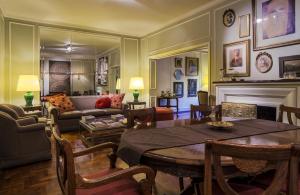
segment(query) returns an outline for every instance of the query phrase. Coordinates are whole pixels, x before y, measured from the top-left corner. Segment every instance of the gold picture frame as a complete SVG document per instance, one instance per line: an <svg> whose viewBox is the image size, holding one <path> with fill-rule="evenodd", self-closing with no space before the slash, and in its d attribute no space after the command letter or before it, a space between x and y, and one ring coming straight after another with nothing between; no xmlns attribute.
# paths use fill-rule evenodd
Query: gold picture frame
<svg viewBox="0 0 300 195"><path fill-rule="evenodd" d="M239 16L239 36L240 38L249 37L250 35L250 14L246 14L246 15Z"/></svg>
<svg viewBox="0 0 300 195"><path fill-rule="evenodd" d="M248 40L236 42L231 43L223 45L223 61L224 77L246 77L250 76L250 41L248 38Z"/></svg>

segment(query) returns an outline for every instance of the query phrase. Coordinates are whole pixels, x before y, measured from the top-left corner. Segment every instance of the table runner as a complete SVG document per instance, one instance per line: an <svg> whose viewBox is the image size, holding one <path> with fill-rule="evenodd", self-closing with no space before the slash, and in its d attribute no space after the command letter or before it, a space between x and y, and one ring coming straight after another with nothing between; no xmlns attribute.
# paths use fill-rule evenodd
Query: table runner
<svg viewBox="0 0 300 195"><path fill-rule="evenodd" d="M134 165L139 164L141 156L146 152L150 150L177 147L204 143L207 139L222 140L238 138L263 134L300 129L300 127L296 126L272 121L257 119L250 119L248 120L233 121L234 125L233 127L226 129L214 129L205 124L192 125L163 128L140 129L136 130L129 130L122 135L120 144L117 153L120 158L130 165Z"/></svg>

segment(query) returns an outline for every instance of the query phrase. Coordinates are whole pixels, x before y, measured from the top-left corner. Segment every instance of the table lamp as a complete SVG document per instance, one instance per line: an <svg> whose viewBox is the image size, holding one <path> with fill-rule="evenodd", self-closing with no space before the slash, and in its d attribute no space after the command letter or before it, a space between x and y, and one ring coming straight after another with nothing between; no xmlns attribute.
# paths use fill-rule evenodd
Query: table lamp
<svg viewBox="0 0 300 195"><path fill-rule="evenodd" d="M121 88L120 82L120 78L118 78L116 84L116 92L118 93Z"/></svg>
<svg viewBox="0 0 300 195"><path fill-rule="evenodd" d="M143 78L141 77L132 77L130 80L130 84L129 89L130 89L134 90L133 94L134 98L134 102L138 102L139 93L138 90L140 90L144 89L144 85Z"/></svg>
<svg viewBox="0 0 300 195"><path fill-rule="evenodd" d="M34 97L34 96L32 92L36 91L40 91L40 89L39 80L37 75L20 75L18 80L17 87L17 91L27 92L24 94L24 98L26 102L26 106L33 106L32 102Z"/></svg>

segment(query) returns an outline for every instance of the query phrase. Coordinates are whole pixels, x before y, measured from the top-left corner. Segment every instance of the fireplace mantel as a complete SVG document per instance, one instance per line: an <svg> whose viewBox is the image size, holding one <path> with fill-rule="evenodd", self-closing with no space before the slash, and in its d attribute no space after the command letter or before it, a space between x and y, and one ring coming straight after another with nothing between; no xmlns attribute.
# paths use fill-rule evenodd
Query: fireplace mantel
<svg viewBox="0 0 300 195"><path fill-rule="evenodd" d="M243 103L256 104L262 106L268 106L277 108L277 117L278 113L280 104L293 107L300 107L300 80L293 80L293 82L290 80L283 80L269 81L227 81L213 82L215 88L216 94L216 104L220 104L222 102L230 102ZM298 125L300 125L300 120L298 120Z"/></svg>

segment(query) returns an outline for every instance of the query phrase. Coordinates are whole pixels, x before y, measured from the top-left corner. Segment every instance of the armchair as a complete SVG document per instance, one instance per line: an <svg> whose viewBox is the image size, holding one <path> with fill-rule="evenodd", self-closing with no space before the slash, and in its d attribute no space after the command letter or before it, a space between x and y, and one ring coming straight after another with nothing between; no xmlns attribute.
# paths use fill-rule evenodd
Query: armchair
<svg viewBox="0 0 300 195"><path fill-rule="evenodd" d="M45 132L45 124L39 123L31 123L27 120L35 120L33 118L16 120L8 114L4 112L0 111L0 122L1 126L0 129L1 133L0 140L0 169L8 168L29 163L38 162L38 161L47 160L51 159L51 145L50 141Z"/></svg>
<svg viewBox="0 0 300 195"><path fill-rule="evenodd" d="M7 105L9 104L0 104L0 111L6 113L12 117L14 119L18 121L21 120L22 125L23 124L22 122L26 123L24 124L28 124L32 123L31 124L39 122L38 121L38 117L36 116L30 116L23 114L25 115L23 115L14 109L13 109L9 106ZM12 106L14 106L13 104ZM15 107L17 107L16 105Z"/></svg>
<svg viewBox="0 0 300 195"><path fill-rule="evenodd" d="M57 126L52 129L56 144L56 160L58 180L63 194L73 195L78 194L82 194L86 195L91 194L108 194L112 195L116 194L121 195L135 195L139 194L148 195L152 195L152 186L154 185L155 173L151 168L144 166L134 166L127 169L120 169L116 168L115 163L117 158L116 153L118 146L113 143L105 143L91 147L79 152L73 152L71 145L68 141L61 138ZM82 176L75 172L74 158L100 151L108 148L112 149L112 153L108 155L110 162L110 168L88 176ZM133 176L141 173L144 173L147 177L139 182L133 179Z"/></svg>

